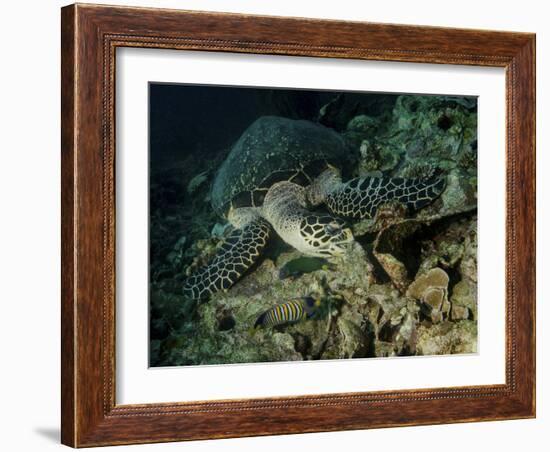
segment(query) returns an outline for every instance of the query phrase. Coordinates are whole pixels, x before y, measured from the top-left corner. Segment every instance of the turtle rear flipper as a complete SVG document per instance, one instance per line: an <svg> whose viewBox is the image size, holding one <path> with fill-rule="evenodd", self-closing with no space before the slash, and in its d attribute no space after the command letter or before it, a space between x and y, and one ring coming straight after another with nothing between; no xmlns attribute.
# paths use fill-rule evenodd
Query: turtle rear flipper
<svg viewBox="0 0 550 452"><path fill-rule="evenodd" d="M183 290L184 295L192 299L204 299L222 290L227 290L240 279L243 274L257 261L267 243L271 229L269 223L261 218L257 218L239 229L235 229L224 242L211 262L200 269L186 280Z"/></svg>
<svg viewBox="0 0 550 452"><path fill-rule="evenodd" d="M327 206L332 213L339 216L351 218L373 218L376 213L378 207L384 204L395 201L402 203L411 211L415 211L432 203L443 191L446 185L445 178L414 179L375 177L356 178L342 184L326 195L325 200Z"/></svg>

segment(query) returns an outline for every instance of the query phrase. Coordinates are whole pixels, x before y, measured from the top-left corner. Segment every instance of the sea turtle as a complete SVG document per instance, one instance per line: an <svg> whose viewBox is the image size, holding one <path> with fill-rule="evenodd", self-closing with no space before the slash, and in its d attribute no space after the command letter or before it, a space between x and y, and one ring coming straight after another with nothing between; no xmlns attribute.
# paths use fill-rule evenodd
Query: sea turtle
<svg viewBox="0 0 550 452"><path fill-rule="evenodd" d="M265 116L256 120L243 134L233 147L218 171L212 186L211 201L213 208L236 228L223 243L210 263L199 269L185 281L184 295L194 299L206 298L219 291L229 289L259 258L273 230L286 242L305 255L327 257L342 255L345 251L345 244L353 240L352 231L345 226L345 218L359 219L372 218L381 204L397 201L414 210L422 208L438 197L445 187L445 178L413 179L378 177L355 178L346 182L342 181L341 169L351 153L341 136L333 130L307 120L293 120L279 117ZM324 211L315 210L325 205Z"/></svg>

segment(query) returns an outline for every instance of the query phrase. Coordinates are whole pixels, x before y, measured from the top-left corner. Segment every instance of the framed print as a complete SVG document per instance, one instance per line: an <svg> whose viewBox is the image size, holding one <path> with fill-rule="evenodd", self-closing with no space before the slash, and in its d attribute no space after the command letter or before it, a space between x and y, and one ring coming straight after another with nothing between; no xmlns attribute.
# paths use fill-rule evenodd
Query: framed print
<svg viewBox="0 0 550 452"><path fill-rule="evenodd" d="M62 443L77 447L534 417L535 413L535 38L532 34L75 4L62 8Z"/></svg>

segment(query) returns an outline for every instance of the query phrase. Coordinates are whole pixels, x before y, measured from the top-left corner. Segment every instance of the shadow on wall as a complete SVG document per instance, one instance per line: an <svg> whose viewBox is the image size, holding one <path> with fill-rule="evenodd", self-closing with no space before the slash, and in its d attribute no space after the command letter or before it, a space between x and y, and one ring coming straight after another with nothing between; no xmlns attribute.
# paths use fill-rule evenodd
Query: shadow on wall
<svg viewBox="0 0 550 452"><path fill-rule="evenodd" d="M38 435L43 437L50 441L54 442L58 444L59 444L61 440L60 433L60 429L57 427L39 427L34 429L34 432Z"/></svg>

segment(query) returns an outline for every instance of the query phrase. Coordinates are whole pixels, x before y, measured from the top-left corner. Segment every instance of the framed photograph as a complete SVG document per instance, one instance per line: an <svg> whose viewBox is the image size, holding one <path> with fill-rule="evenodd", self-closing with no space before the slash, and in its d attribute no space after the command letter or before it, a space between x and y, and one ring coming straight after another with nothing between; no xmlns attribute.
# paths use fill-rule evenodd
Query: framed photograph
<svg viewBox="0 0 550 452"><path fill-rule="evenodd" d="M79 447L535 417L535 38L533 34L75 4L62 8L62 443Z"/></svg>

